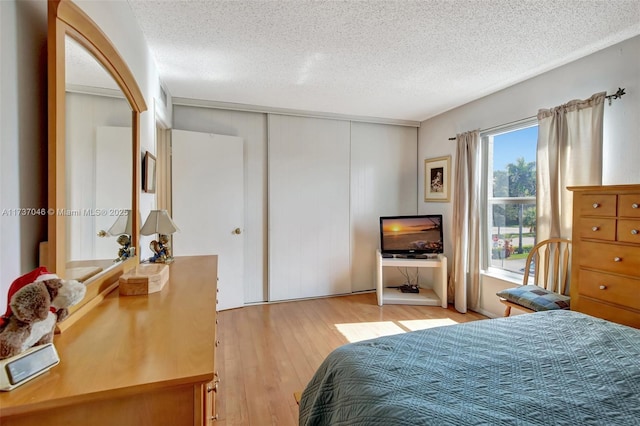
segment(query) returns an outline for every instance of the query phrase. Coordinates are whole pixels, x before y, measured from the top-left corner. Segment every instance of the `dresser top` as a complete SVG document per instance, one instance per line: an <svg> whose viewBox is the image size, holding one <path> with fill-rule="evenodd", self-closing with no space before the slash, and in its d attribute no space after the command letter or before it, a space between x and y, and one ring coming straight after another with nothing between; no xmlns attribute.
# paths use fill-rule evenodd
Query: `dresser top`
<svg viewBox="0 0 640 426"><path fill-rule="evenodd" d="M624 185L603 185L581 186L568 186L567 189L574 192L583 191L618 192L616 193L635 192L640 191L640 184L626 184Z"/></svg>
<svg viewBox="0 0 640 426"><path fill-rule="evenodd" d="M178 257L171 266L169 281L161 292L138 296L119 296L117 288L77 323L62 334L54 336L54 343L62 362L43 375L9 392L0 393L0 415L5 416L100 399L131 395L152 389L192 383L206 383L213 379L216 302L217 256Z"/></svg>

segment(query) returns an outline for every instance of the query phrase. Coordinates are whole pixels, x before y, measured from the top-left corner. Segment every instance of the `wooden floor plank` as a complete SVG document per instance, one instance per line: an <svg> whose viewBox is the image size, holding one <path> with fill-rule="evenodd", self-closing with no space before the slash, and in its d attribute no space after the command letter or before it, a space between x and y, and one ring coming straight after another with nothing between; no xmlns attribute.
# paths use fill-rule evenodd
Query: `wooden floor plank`
<svg viewBox="0 0 640 426"><path fill-rule="evenodd" d="M226 426L293 426L298 424L298 408L293 395L297 391L301 392L323 360L331 351L353 339L358 339L390 330L404 332L414 329L458 322L466 322L486 318L473 312L461 314L450 308L403 305L393 305L377 306L375 292L354 295L250 306L219 312L218 335L221 343L218 349L216 367L222 379L217 396L218 424Z"/></svg>

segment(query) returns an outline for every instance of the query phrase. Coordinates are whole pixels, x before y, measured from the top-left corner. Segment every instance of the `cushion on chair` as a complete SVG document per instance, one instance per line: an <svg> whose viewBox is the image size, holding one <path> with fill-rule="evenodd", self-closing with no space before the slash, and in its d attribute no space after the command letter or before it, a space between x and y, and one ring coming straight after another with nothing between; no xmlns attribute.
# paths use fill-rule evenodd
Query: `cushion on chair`
<svg viewBox="0 0 640 426"><path fill-rule="evenodd" d="M540 311L560 309L570 309L570 297L558 294L535 285L526 285L513 288L506 289L496 293L496 295L514 303L536 311Z"/></svg>

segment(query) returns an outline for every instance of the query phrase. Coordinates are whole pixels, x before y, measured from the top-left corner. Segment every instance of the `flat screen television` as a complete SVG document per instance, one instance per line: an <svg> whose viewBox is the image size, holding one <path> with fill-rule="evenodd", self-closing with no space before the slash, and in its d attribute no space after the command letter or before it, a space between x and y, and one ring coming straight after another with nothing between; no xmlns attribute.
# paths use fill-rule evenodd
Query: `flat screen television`
<svg viewBox="0 0 640 426"><path fill-rule="evenodd" d="M381 252L389 254L424 254L443 253L443 242L442 215L417 215L413 216L398 216L380 217L380 234Z"/></svg>

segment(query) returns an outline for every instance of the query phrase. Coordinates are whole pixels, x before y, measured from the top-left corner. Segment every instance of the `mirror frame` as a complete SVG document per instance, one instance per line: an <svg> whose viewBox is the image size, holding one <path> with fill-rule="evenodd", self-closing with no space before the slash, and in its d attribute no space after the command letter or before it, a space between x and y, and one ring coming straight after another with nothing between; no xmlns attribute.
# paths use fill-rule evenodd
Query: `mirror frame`
<svg viewBox="0 0 640 426"><path fill-rule="evenodd" d="M132 170L131 189L132 197L131 208L134 213L132 221L132 244L139 252L139 189L141 185L140 126L140 114L147 109L144 98L132 73L114 46L94 21L70 0L49 0L48 5L48 168L48 208L50 213L48 217L48 260L46 265L50 272L64 278L67 263L66 254L66 216L58 213L66 209L66 131L65 36L70 36L93 55L113 78L121 89L132 110ZM118 286L118 278L125 272L135 267L139 262L139 255L136 251L134 256L86 281L87 291L83 300L69 309L69 315L64 321L57 323L56 332L62 332L105 298L107 294Z"/></svg>

